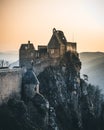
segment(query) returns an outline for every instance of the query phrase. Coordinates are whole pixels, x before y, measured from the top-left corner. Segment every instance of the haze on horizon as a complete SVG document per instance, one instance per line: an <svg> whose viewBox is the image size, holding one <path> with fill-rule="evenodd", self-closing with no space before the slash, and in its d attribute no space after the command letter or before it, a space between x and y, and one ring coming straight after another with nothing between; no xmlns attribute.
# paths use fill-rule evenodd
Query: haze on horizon
<svg viewBox="0 0 104 130"><path fill-rule="evenodd" d="M33 42L35 47L40 44L43 45L47 45L50 39L52 34L52 30L54 27L59 30L63 31L68 41L74 41L78 43L78 50L79 52L86 51L103 51L104 53L104 0L30 0L0 0L0 51L17 50L19 49L21 43L26 43L29 39L32 43Z"/></svg>

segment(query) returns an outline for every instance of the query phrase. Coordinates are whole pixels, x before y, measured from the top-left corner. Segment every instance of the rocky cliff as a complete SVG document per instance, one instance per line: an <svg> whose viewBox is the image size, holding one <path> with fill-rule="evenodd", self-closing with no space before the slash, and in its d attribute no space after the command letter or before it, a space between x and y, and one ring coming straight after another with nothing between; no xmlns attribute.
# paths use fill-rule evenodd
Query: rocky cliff
<svg viewBox="0 0 104 130"><path fill-rule="evenodd" d="M72 53L68 52L61 58L59 62L60 63L55 66L51 66L47 67L44 71L39 74L38 77L40 84L40 93L42 94L37 93L31 98L27 100L25 100L23 96L21 100L14 99L10 99L7 104L2 105L0 108L0 129L5 130L38 130L103 130L104 128L103 121L104 123L104 107L102 95L100 94L100 90L92 85L88 84L85 80L80 79L80 75L81 63L80 61L77 53Z"/></svg>

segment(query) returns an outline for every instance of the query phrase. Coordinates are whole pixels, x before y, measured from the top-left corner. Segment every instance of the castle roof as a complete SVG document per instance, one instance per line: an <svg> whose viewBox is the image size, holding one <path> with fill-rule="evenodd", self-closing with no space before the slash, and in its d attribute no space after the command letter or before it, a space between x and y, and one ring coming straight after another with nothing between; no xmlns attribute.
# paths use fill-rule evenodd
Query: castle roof
<svg viewBox="0 0 104 130"><path fill-rule="evenodd" d="M38 45L38 50L43 49L47 49L47 45Z"/></svg>
<svg viewBox="0 0 104 130"><path fill-rule="evenodd" d="M47 53L47 46L43 45L38 45L38 51L41 53Z"/></svg>
<svg viewBox="0 0 104 130"><path fill-rule="evenodd" d="M48 48L57 48L55 49L59 48L60 44L66 45L67 41L65 37L63 32L59 30L56 30L54 27L53 32L53 34L48 45Z"/></svg>
<svg viewBox="0 0 104 130"><path fill-rule="evenodd" d="M67 41L63 32L59 30L57 30L54 32L53 33L56 37L59 43L62 42L60 43L66 44Z"/></svg>
<svg viewBox="0 0 104 130"><path fill-rule="evenodd" d="M26 44L21 44L20 50L25 50L29 49L34 50L35 49L33 43L29 43L31 42L29 40L27 44L25 43Z"/></svg>
<svg viewBox="0 0 104 130"><path fill-rule="evenodd" d="M70 46L76 45L76 42L67 42L67 45L72 45Z"/></svg>
<svg viewBox="0 0 104 130"><path fill-rule="evenodd" d="M26 70L28 71L24 74L23 79L23 83L26 84L33 84L38 85L39 83L39 82L35 74L32 70Z"/></svg>

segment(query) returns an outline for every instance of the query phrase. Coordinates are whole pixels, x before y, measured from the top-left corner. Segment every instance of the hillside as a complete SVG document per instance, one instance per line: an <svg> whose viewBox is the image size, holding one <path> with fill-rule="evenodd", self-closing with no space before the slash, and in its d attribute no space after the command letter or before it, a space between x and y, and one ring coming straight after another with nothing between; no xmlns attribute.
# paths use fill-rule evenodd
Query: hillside
<svg viewBox="0 0 104 130"><path fill-rule="evenodd" d="M0 60L4 60L9 61L9 65L10 64L18 60L19 58L18 52L16 51L9 51L7 52L0 52Z"/></svg>
<svg viewBox="0 0 104 130"><path fill-rule="evenodd" d="M82 63L81 75L86 74L88 75L89 79L89 83L96 85L99 85L101 89L103 89L104 92L104 53L100 52L82 52L84 53L80 53L80 59Z"/></svg>

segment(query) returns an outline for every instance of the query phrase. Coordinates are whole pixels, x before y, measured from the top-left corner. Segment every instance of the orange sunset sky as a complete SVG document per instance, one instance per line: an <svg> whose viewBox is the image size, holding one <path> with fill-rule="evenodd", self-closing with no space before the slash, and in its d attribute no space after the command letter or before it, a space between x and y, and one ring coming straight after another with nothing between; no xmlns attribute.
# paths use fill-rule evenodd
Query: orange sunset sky
<svg viewBox="0 0 104 130"><path fill-rule="evenodd" d="M104 0L0 0L0 51L17 50L17 52L19 48L21 43L25 43L29 40L34 43L35 48L39 44L43 45L47 45L49 41L52 34L52 30L54 27L59 30L63 31L68 41L76 41L78 44L78 50L79 52L86 51L103 51L104 53Z"/></svg>

